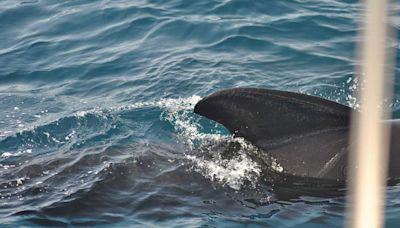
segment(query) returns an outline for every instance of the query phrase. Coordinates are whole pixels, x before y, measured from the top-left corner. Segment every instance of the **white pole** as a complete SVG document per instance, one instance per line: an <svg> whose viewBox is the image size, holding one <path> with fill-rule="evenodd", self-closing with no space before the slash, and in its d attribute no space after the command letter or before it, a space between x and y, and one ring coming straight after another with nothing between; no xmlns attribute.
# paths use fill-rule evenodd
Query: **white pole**
<svg viewBox="0 0 400 228"><path fill-rule="evenodd" d="M360 89L358 98L360 102L361 108L360 113L354 112L353 115L351 141L355 143L352 148L349 160L349 181L348 214L347 226L353 228L379 228L383 226L384 216L385 191L386 183L389 135L389 130L388 126L382 125L380 121L389 117L389 113L385 112L382 107L384 98L391 94L391 83L386 86L386 82L391 82L390 78L391 76L387 71L387 62L388 60L386 51L387 31L387 18L388 0L365 0L365 32L364 30L361 51L361 66L358 72L360 84L364 89Z"/></svg>

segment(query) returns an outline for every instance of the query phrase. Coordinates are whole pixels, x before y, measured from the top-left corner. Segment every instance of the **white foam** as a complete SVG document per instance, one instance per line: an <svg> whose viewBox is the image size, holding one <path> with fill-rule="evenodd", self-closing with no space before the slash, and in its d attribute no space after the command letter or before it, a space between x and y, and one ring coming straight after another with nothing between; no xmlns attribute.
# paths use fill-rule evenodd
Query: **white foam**
<svg viewBox="0 0 400 228"><path fill-rule="evenodd" d="M284 170L284 168L278 163L276 159L272 159L271 164L271 168L278 172L282 173Z"/></svg>
<svg viewBox="0 0 400 228"><path fill-rule="evenodd" d="M20 156L24 154L30 154L32 153L32 149L24 149L26 150L21 150L17 151L14 153L9 152L5 152L1 154L1 158L5 158L14 157Z"/></svg>
<svg viewBox="0 0 400 228"><path fill-rule="evenodd" d="M193 115L193 109L195 105L201 98L197 96L193 96L188 98L172 99L165 99L156 103L157 106L164 109L161 119L170 122L173 126L178 135L178 138L184 142L192 153L185 156L192 164L193 170L200 173L205 177L211 180L230 187L236 190L240 189L246 181L250 182L254 187L257 182L258 178L261 174L261 167L248 156L247 152L257 150L254 146L250 144L242 138L234 138L228 135L205 133L201 132L201 127L198 122L198 118ZM236 155L225 159L218 155L218 151L213 151L209 147L207 153L215 154L209 158L205 158L199 148L215 145L222 143L226 143L233 142L239 144L239 150ZM279 170L280 165L276 165Z"/></svg>
<svg viewBox="0 0 400 228"><path fill-rule="evenodd" d="M82 118L89 114L95 114L100 115L104 114L106 110L104 110L98 107L95 107L95 108L87 110L81 111L79 111L75 112L74 116L78 118Z"/></svg>
<svg viewBox="0 0 400 228"><path fill-rule="evenodd" d="M1 157L3 158L7 158L13 156L13 154L9 152L6 152L2 153Z"/></svg>
<svg viewBox="0 0 400 228"><path fill-rule="evenodd" d="M239 191L246 180L253 184L255 184L257 180L261 173L261 168L248 157L242 154L241 156L237 157L227 160L222 159L208 160L203 159L190 155L185 156L196 165L195 166L194 169L202 174L207 178L213 181L217 181L224 185L227 185L232 188Z"/></svg>

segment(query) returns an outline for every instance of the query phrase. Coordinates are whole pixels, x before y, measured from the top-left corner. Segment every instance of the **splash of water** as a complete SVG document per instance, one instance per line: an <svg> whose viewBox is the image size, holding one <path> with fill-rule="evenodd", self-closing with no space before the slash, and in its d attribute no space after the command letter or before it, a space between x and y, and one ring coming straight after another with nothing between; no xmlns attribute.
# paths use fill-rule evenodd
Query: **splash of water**
<svg viewBox="0 0 400 228"><path fill-rule="evenodd" d="M219 158L211 160L207 160L191 155L185 156L196 165L192 168L196 171L203 174L206 177L213 181L217 181L224 185L227 185L232 188L236 190L240 190L245 181L250 181L254 188L257 180L261 173L261 169L256 165L254 163L249 157L242 153L240 156L229 159L224 159L219 156Z"/></svg>
<svg viewBox="0 0 400 228"><path fill-rule="evenodd" d="M220 133L206 133L202 132L202 128L199 122L199 118L193 114L194 107L201 98L198 96L192 96L187 98L169 99L162 99L158 101L150 102L141 102L122 107L116 108L114 110L122 110L149 107L156 107L162 109L161 120L171 123L178 136L178 140L183 141L188 148L189 153L185 156L192 164L192 169L207 178L211 180L238 190L248 181L253 186L255 186L261 174L261 167L255 162L254 162L248 154L258 149L249 143L242 138L234 138L228 135L224 135ZM215 147L210 145L228 144L229 143L235 143L240 146L234 157L224 158ZM281 169L278 163L274 163L277 170ZM203 153L207 153L206 157Z"/></svg>
<svg viewBox="0 0 400 228"><path fill-rule="evenodd" d="M160 107L164 108L165 110L161 118L173 124L175 130L178 134L179 139L183 140L192 153L187 154L186 158L193 163L192 169L212 181L216 181L223 185L226 185L238 191L246 182L250 183L254 188L261 173L261 169L257 163L253 161L248 154L252 151L258 150L253 146L242 138L236 138L218 133L207 133L201 132L202 128L198 122L198 118L193 115L193 109L195 105L201 98L197 96L184 99L166 100L159 102ZM219 150L212 145L235 143L240 146L235 155L228 158L224 158ZM207 153L205 157L203 153Z"/></svg>

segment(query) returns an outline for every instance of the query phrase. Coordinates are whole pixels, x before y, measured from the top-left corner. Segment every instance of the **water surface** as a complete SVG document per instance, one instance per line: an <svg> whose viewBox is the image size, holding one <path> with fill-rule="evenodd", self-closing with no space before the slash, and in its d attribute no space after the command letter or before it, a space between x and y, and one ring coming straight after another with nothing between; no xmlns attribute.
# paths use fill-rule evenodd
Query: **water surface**
<svg viewBox="0 0 400 228"><path fill-rule="evenodd" d="M201 97L223 88L251 86L300 92L315 95L355 107L358 103L350 93L359 89L359 84L354 78L354 69L359 64L354 58L362 9L358 2L345 0L287 0L283 1L229 0L194 1L178 0L100 1L2 0L0 4L0 217L3 227L88 225L109 226L181 226L230 227L234 226L265 227L342 227L344 219L344 190L321 186L319 192L309 186L294 186L292 182L273 183L263 165L249 156L258 150L240 139L232 139L224 128L194 114L191 109ZM399 227L399 187L388 187L386 222L388 227ZM400 88L396 80L394 101L385 104L392 108L396 117L400 116L399 106ZM395 15L390 20L397 33L400 24L400 18ZM399 9L399 4L392 4L393 12ZM396 78L400 76L399 67L395 67Z"/></svg>

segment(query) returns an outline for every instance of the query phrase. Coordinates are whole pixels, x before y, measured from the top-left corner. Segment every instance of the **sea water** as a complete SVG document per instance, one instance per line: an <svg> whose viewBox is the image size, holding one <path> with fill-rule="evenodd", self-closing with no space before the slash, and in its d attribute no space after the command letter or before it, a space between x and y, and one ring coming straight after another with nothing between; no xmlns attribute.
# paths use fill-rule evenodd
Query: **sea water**
<svg viewBox="0 0 400 228"><path fill-rule="evenodd" d="M360 83L355 78L355 70L359 63L355 53L360 37L363 8L357 1L343 0L218 0L200 1L178 0L97 0L54 1L50 0L1 0L0 5L0 227L82 226L147 227L169 226L178 227L342 227L345 220L345 189L326 190L315 195L311 189L282 185L278 187L269 181L262 164L250 155L261 152L241 138L232 138L226 129L193 113L193 108L197 101L208 94L224 88L247 86L293 91L318 96L357 108L357 102L352 93L360 89ZM398 186L387 187L387 200L386 221L387 227L399 227L400 190ZM385 106L392 109L395 117L399 117L400 86L396 79L393 101L386 101ZM389 21L396 34L400 26L400 18L393 13ZM285 169L273 161L269 164L278 172ZM390 7L394 13L399 10L400 5L395 3ZM396 78L400 77L397 56L395 71ZM389 44L396 52L399 47L394 41Z"/></svg>

